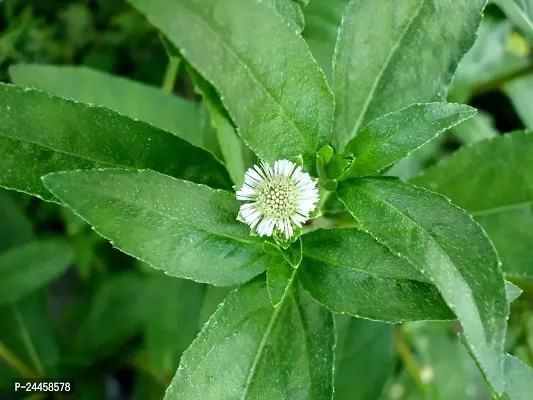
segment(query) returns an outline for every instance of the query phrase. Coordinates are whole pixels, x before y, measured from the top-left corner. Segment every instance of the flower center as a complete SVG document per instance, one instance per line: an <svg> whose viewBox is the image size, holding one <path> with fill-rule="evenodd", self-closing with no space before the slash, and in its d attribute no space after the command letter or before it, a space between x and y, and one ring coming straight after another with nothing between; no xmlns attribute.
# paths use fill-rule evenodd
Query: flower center
<svg viewBox="0 0 533 400"><path fill-rule="evenodd" d="M266 180L257 188L257 195L256 206L258 209L264 216L277 219L288 218L295 213L297 204L297 192L295 183L289 178L285 176L276 176Z"/></svg>

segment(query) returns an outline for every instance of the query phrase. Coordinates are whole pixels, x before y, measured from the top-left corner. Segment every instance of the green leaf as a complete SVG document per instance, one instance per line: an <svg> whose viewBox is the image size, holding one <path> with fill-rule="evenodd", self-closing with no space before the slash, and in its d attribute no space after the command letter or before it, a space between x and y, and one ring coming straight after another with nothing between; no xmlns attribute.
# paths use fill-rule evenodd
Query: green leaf
<svg viewBox="0 0 533 400"><path fill-rule="evenodd" d="M528 206L518 206L514 209L504 210L490 214L474 216L474 218L482 225L494 244L498 252L502 265L502 269L506 276L513 277L533 277L533 249L531 245L533 238L533 203Z"/></svg>
<svg viewBox="0 0 533 400"><path fill-rule="evenodd" d="M293 30L297 33L301 33L304 28L305 24L304 16L302 11L298 3L294 0L272 0L275 8L279 15L283 17Z"/></svg>
<svg viewBox="0 0 533 400"><path fill-rule="evenodd" d="M351 165L350 159L340 156L333 156L330 161L326 166L326 173L328 177L332 179L336 179L340 177L347 169Z"/></svg>
<svg viewBox="0 0 533 400"><path fill-rule="evenodd" d="M506 377L505 388L505 398L509 400L528 400L533 392L533 370L516 357L506 354L505 361L505 373Z"/></svg>
<svg viewBox="0 0 533 400"><path fill-rule="evenodd" d="M199 329L206 323L211 316L216 310L223 301L235 287L220 287L208 285L206 291L203 304L201 310L200 314Z"/></svg>
<svg viewBox="0 0 533 400"><path fill-rule="evenodd" d="M533 44L533 5L530 0L493 0L504 12L507 16L525 36L529 42Z"/></svg>
<svg viewBox="0 0 533 400"><path fill-rule="evenodd" d="M533 130L533 76L527 76L513 80L505 85L504 88L506 93L510 99L518 115L528 129Z"/></svg>
<svg viewBox="0 0 533 400"><path fill-rule="evenodd" d="M269 295L272 303L275 307L279 305L286 293L291 287L294 269L281 254L272 257L267 271L267 286Z"/></svg>
<svg viewBox="0 0 533 400"><path fill-rule="evenodd" d="M395 255L365 232L352 228L317 230L302 236L304 257L299 272L299 278L306 290L320 303L336 313L347 313L353 316L394 323L411 320L454 319L454 314L450 311L433 285L425 282L427 278L417 271L407 262Z"/></svg>
<svg viewBox="0 0 533 400"><path fill-rule="evenodd" d="M279 17L270 2L261 2L245 0L182 0L178 2L170 0L129 0L129 2L147 16L150 21L173 41L191 65L205 77L216 88L236 125L242 138L259 157L270 162L283 158L289 158L303 154L314 164L315 151L327 143L331 132L333 108L333 98L322 72L311 55L303 39Z"/></svg>
<svg viewBox="0 0 533 400"><path fill-rule="evenodd" d="M429 166L435 163L445 154L444 149L444 135L442 136L438 136L421 147L411 153L406 157L395 164L383 173L386 176L394 176L403 179L408 179L418 174Z"/></svg>
<svg viewBox="0 0 533 400"><path fill-rule="evenodd" d="M1 84L0 92L0 186L25 192L52 201L57 201L43 186L41 177L51 172L107 166L134 168L150 168L177 177L218 187L229 187L231 183L223 166L209 153L175 136L144 123L138 122L102 107L96 107L77 103L34 90Z"/></svg>
<svg viewBox="0 0 533 400"><path fill-rule="evenodd" d="M47 297L45 291L36 291L14 304L4 306L0 308L0 383L5 383L11 378L46 376L50 378L57 377L56 368L59 358L59 351L50 317ZM5 357L6 349L10 356L8 362Z"/></svg>
<svg viewBox="0 0 533 400"><path fill-rule="evenodd" d="M170 277L160 273L156 273L151 277L146 298L148 309L144 325L146 332L146 341L151 370L155 372L157 376L172 376L177 369L181 355L193 341L199 330L198 324L205 294L206 286L189 281Z"/></svg>
<svg viewBox="0 0 533 400"><path fill-rule="evenodd" d="M29 377L45 374L49 377L56 377L55 370L59 356L58 348L49 315L46 293L42 289L35 291L13 304L3 305L0 309L0 384L8 381L12 378ZM34 239L34 235L31 223L23 213L9 197L6 191L0 190L0 251L11 247L13 251L19 251L27 243ZM0 277L0 297L4 296L4 283ZM0 260L5 260L5 254L9 258L10 252L3 252L0 256ZM7 287L7 293L13 294L12 287Z"/></svg>
<svg viewBox="0 0 533 400"><path fill-rule="evenodd" d="M489 139L500 135L494 125L493 119L491 115L482 111L478 113L472 117L451 128L451 133L464 144L468 145L485 139Z"/></svg>
<svg viewBox="0 0 533 400"><path fill-rule="evenodd" d="M428 104L414 104L399 111L388 114L371 122L356 135L346 146L345 153L354 157L354 161L340 179L376 174L407 155L451 127L475 115L475 109L465 105L441 103L430 103Z"/></svg>
<svg viewBox="0 0 533 400"><path fill-rule="evenodd" d="M341 23L342 17L350 0L313 0L310 4L303 8L303 12L306 25L302 34L306 41L313 55L326 75L330 84L332 77L332 68L333 56L339 27Z"/></svg>
<svg viewBox="0 0 533 400"><path fill-rule="evenodd" d="M487 232L498 251L504 272L510 276L533 276L533 249L531 245L533 238L533 178L530 173L533 169L533 132L516 132L477 143L459 150L419 176L412 179L412 183L428 188L444 195L474 216Z"/></svg>
<svg viewBox="0 0 533 400"><path fill-rule="evenodd" d="M0 189L0 252L10 247L26 243L33 239L33 228L31 222L28 218L10 197L8 191Z"/></svg>
<svg viewBox="0 0 533 400"><path fill-rule="evenodd" d="M246 170L243 154L244 148L242 141L236 132L232 122L218 95L213 87L195 71L191 67L188 70L192 78L197 91L203 98L210 115L211 124L216 133L216 136L228 171L236 187L240 188L243 183Z"/></svg>
<svg viewBox="0 0 533 400"><path fill-rule="evenodd" d="M216 398L233 399L329 399L333 396L332 380L333 368L334 329L332 315L313 301L298 285L292 285L277 308L272 307L264 278L257 278L231 293L206 324L191 346L184 354L178 370L166 393L165 399L212 399Z"/></svg>
<svg viewBox="0 0 533 400"><path fill-rule="evenodd" d="M498 393L503 392L503 347L509 310L504 279L498 264L498 257L492 244L480 226L463 210L453 205L444 197L423 189L404 183L397 179L362 179L341 183L338 190L339 198L360 224L362 228L418 269L437 287L443 298L462 324L467 344L489 384Z"/></svg>
<svg viewBox="0 0 533 400"><path fill-rule="evenodd" d="M352 0L347 9L339 33L334 58L334 90L336 102L335 115L336 145L341 151L347 142L353 138L358 130L369 122L385 114L398 110L416 102L443 101L446 97L446 89L461 58L473 44L486 0L475 0L459 2L452 0L409 0L402 2L402 8L389 0L364 1Z"/></svg>
<svg viewBox="0 0 533 400"><path fill-rule="evenodd" d="M97 232L109 240L120 250L145 262L169 275L217 285L226 286L244 282L265 270L268 262L268 255L263 252L259 241L251 236L248 226L236 220L238 205L234 194L166 176L153 171L132 171L113 169L62 172L48 175L43 179L47 188L66 205L94 227Z"/></svg>
<svg viewBox="0 0 533 400"><path fill-rule="evenodd" d="M508 281L506 281L507 298L508 298L509 303L513 302L516 299L521 295L523 291L517 286L512 283Z"/></svg>
<svg viewBox="0 0 533 400"><path fill-rule="evenodd" d="M52 94L84 103L103 106L136 120L147 122L157 128L169 131L197 146L207 148L201 130L199 104L166 93L158 88L147 85L86 67L39 65L27 65L22 64L10 66L9 71L13 83L21 86L34 87Z"/></svg>
<svg viewBox="0 0 533 400"><path fill-rule="evenodd" d="M292 267L297 268L300 264L302 260L302 241L298 238L297 240L291 243L289 247L285 248L279 248L284 257L289 263Z"/></svg>
<svg viewBox="0 0 533 400"><path fill-rule="evenodd" d="M394 352L392 343L393 325L349 317L345 315L336 315L335 320L337 331L337 339L335 363L335 400L360 400L377 399L382 392L386 381L392 373Z"/></svg>
<svg viewBox="0 0 533 400"><path fill-rule="evenodd" d="M67 242L58 239L37 241L9 249L0 255L0 305L14 303L38 288L44 286L64 272L69 266L73 257L73 251L71 247Z"/></svg>
<svg viewBox="0 0 533 400"><path fill-rule="evenodd" d="M224 115L212 109L211 113L212 123L217 135L221 151L226 165L230 175L236 187L241 187L243 183L246 170L243 157L244 146L240 138L236 133L233 125Z"/></svg>
<svg viewBox="0 0 533 400"><path fill-rule="evenodd" d="M142 332L150 307L150 287L151 281L145 276L136 272L127 272L107 279L99 286L97 291L91 296L90 306L81 322L75 341L75 348L80 354L95 358L104 356L121 344L129 337Z"/></svg>

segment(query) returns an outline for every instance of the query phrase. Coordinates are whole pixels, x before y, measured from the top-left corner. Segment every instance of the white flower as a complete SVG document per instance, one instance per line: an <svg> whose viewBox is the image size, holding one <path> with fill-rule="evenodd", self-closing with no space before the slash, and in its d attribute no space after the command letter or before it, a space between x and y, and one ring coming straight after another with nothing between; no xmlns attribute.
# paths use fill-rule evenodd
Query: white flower
<svg viewBox="0 0 533 400"><path fill-rule="evenodd" d="M290 239L294 233L293 224L300 227L309 219L309 214L315 210L319 197L316 181L311 178L309 174L303 172L301 167L287 160L279 160L274 163L274 169L262 161L260 168L256 164L245 173L245 181L241 189L236 192L237 199L248 202L240 207L239 218L248 224L252 229L256 229L260 236L272 236L276 227L284 235L286 239Z"/></svg>

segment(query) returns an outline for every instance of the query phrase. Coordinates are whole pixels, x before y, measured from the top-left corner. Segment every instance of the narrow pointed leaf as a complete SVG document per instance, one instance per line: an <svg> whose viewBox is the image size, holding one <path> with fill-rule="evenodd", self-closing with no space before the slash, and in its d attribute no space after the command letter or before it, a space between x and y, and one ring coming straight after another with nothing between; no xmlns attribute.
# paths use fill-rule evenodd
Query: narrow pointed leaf
<svg viewBox="0 0 533 400"><path fill-rule="evenodd" d="M354 159L347 171L342 175L341 179L353 177L377 174L385 168L400 160L447 129L475 115L475 109L465 105L446 103L431 103L427 104L415 104L396 112L390 113L371 122L357 134L355 138L349 142L345 149L345 153L352 155Z"/></svg>
<svg viewBox="0 0 533 400"><path fill-rule="evenodd" d="M165 400L222 398L230 400L251 399L331 399L334 392L332 388L334 331L332 315L313 301L296 283L289 290L278 307L272 307L264 278L259 278L242 286L230 294L206 324L191 346L184 354L177 372L166 393Z"/></svg>
<svg viewBox="0 0 533 400"><path fill-rule="evenodd" d="M14 83L21 86L32 87L66 98L85 103L103 106L132 118L147 122L156 127L171 132L197 146L207 148L202 133L200 122L200 105L173 95L164 92L158 88L86 67L27 64L12 65L9 69L9 73Z"/></svg>
<svg viewBox="0 0 533 400"><path fill-rule="evenodd" d="M367 123L384 114L398 110L416 102L443 101L446 97L446 89L461 58L473 44L486 0L472 0L458 2L454 0L405 0L399 8L397 3L389 0L364 1L352 0L347 9L339 33L334 58L334 90L336 101L336 145L341 149Z"/></svg>
<svg viewBox="0 0 533 400"><path fill-rule="evenodd" d="M397 179L363 179L343 182L338 189L339 198L365 230L396 253L407 260L422 273L436 286L449 307L453 310L462 325L466 342L491 387L498 393L503 392L503 346L509 309L505 284L494 247L480 226L463 210L453 205L444 197L423 189L404 183Z"/></svg>
<svg viewBox="0 0 533 400"><path fill-rule="evenodd" d="M446 305L434 286L426 282L426 278L403 259L395 255L369 235L353 227L343 229L318 230L302 236L304 256L299 272L299 278L306 290L321 304L337 313L347 313L353 316L394 323L411 320L454 319L454 315Z"/></svg>
<svg viewBox="0 0 533 400"><path fill-rule="evenodd" d="M187 68L193 80L196 91L202 96L210 117L211 125L215 132L224 161L230 175L236 187L242 187L246 170L244 159L244 145L241 138L237 134L234 126L218 95L212 86L195 71L191 68Z"/></svg>
<svg viewBox="0 0 533 400"><path fill-rule="evenodd" d="M508 298L509 303L513 302L516 299L521 295L523 291L517 286L512 283L508 281L506 281L507 298Z"/></svg>
<svg viewBox="0 0 533 400"><path fill-rule="evenodd" d="M533 132L516 132L480 142L468 147L464 147L415 178L410 182L442 194L467 211L482 225L495 245L502 262L502 268L507 276L533 276L533 201Z"/></svg>
<svg viewBox="0 0 533 400"><path fill-rule="evenodd" d="M314 0L303 9L306 26L302 34L315 58L326 75L327 79L331 84L332 76L332 72L333 56L339 27L347 6L351 0Z"/></svg>
<svg viewBox="0 0 533 400"><path fill-rule="evenodd" d="M0 255L0 306L7 304L14 303L38 288L46 285L55 278L67 269L72 261L73 255L73 249L67 242L57 239L50 239L41 241L34 241L24 245L11 248Z"/></svg>
<svg viewBox="0 0 533 400"><path fill-rule="evenodd" d="M257 155L270 162L303 154L314 162L314 152L328 142L331 131L333 108L333 98L323 74L310 53L303 39L278 15L271 1L225 0L128 0L138 9L180 49L188 62L216 88L244 140Z"/></svg>
<svg viewBox="0 0 533 400"><path fill-rule="evenodd" d="M278 14L283 17L293 30L297 33L301 33L304 28L305 23L304 16L301 9L299 4L294 0L272 0Z"/></svg>
<svg viewBox="0 0 533 400"><path fill-rule="evenodd" d="M233 194L163 175L153 171L132 171L112 169L87 171L74 171L51 174L43 178L46 187L66 205L94 227L97 232L109 240L119 249L173 276L224 286L245 282L266 269L269 255L264 253L259 242L250 236L249 227L236 220L238 205Z"/></svg>
<svg viewBox="0 0 533 400"><path fill-rule="evenodd" d="M131 168L148 168L181 178L218 187L229 187L231 182L223 166L208 152L192 145L183 139L144 123L136 121L105 108L86 105L46 94L32 89L23 89L15 86L1 84L0 92L0 186L25 192L52 201L58 201L42 186L41 177L52 172L75 169L86 169L104 166Z"/></svg>

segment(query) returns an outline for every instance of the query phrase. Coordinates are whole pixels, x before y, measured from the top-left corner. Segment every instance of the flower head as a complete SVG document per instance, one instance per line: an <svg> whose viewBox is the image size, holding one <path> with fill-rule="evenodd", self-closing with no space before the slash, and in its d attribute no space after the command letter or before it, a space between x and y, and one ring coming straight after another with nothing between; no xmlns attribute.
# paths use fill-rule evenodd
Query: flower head
<svg viewBox="0 0 533 400"><path fill-rule="evenodd" d="M245 222L261 236L272 236L275 229L284 234L286 239L290 239L294 233L293 225L300 227L309 219L309 214L315 210L319 197L316 181L311 178L309 174L303 172L301 167L287 160L277 160L272 168L263 161L260 167L256 165L245 173L245 181L242 187L236 194L238 200L248 202L240 207L239 218Z"/></svg>

